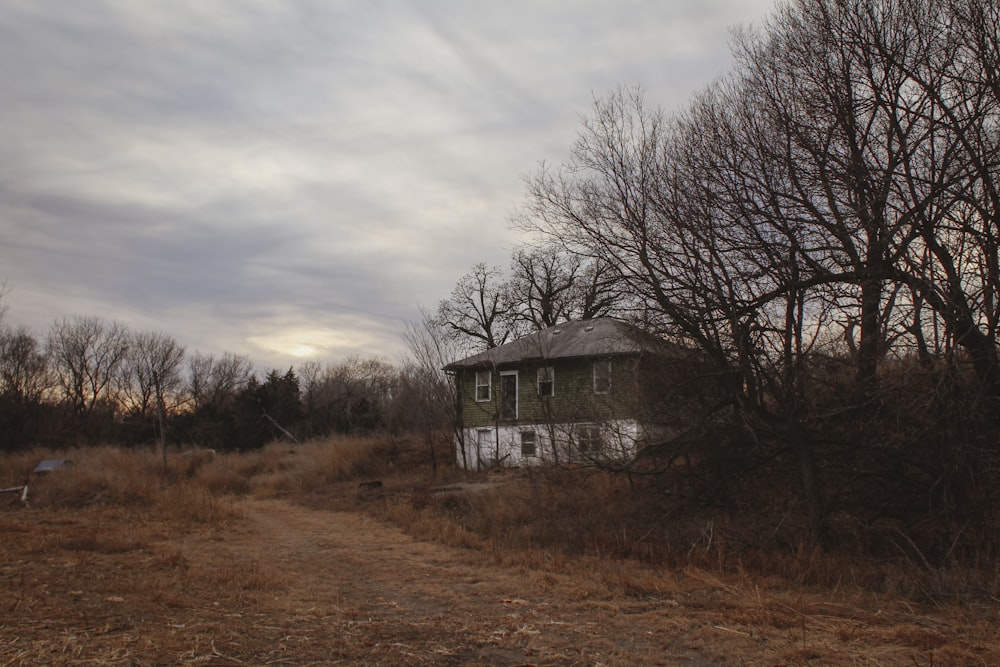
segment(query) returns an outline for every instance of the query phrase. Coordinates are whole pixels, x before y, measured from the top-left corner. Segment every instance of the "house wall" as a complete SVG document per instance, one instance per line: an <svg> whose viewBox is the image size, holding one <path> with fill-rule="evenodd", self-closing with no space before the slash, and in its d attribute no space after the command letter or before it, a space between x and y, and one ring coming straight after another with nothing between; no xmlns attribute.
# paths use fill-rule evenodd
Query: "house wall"
<svg viewBox="0 0 1000 667"><path fill-rule="evenodd" d="M497 466L508 467L566 463L596 463L632 460L641 447L645 436L645 428L634 419L622 419L596 422L556 423L468 427L463 430L463 434L466 450L464 459L461 450L461 439L457 440L456 459L461 466L464 460L468 469L477 469ZM581 452L582 434L591 428L600 432L601 449ZM526 431L534 431L536 452L534 456L522 456L522 434Z"/></svg>
<svg viewBox="0 0 1000 667"><path fill-rule="evenodd" d="M612 357L611 386L607 394L594 393L593 372L594 357L531 361L514 364L499 364L491 369L491 393L489 401L476 401L476 374L473 368L461 368L456 375L462 436L456 439L458 464L474 469L483 465L517 465L570 460L579 454L573 450L575 429L597 424L608 433L620 431L622 435L608 438L612 454L633 457L642 447L653 446L659 455L669 455L673 448L686 451L690 446L691 426L700 427L705 405L712 403L711 376L702 373L697 357L632 354ZM516 371L518 379L518 413L516 419L499 419L501 374ZM551 366L555 373L554 396L539 397L536 374L541 366ZM526 429L536 430L539 455L526 460L521 458L520 433ZM485 444L479 448L480 431ZM463 440L466 456L462 456Z"/></svg>
<svg viewBox="0 0 1000 667"><path fill-rule="evenodd" d="M634 417L637 408L639 389L636 357L618 357L611 360L611 387L607 394L595 394L593 386L593 359L576 359L505 366L499 366L491 371L491 396L489 401L476 401L476 374L474 369L463 369L457 377L462 424L468 427L494 427L498 425L523 425L596 420L602 421ZM499 420L501 373L516 371L518 379L518 418L511 420ZM553 367L555 376L554 395L550 397L538 396L537 377L538 369L544 366Z"/></svg>
<svg viewBox="0 0 1000 667"><path fill-rule="evenodd" d="M639 356L620 356L611 358L611 382L607 393L596 393L594 387L594 358L564 359L497 366L491 370L491 393L489 401L476 401L476 373L474 369L462 369L457 378L463 433L456 441L456 460L472 469L497 465L515 466L551 463L625 460L634 457L646 433L636 418L641 408ZM516 372L518 380L518 410L516 419L499 419L501 376ZM537 378L540 367L552 367L554 372L553 396L539 396ZM522 434L526 431L534 431L536 455L522 457ZM600 433L601 447L599 451L582 451L581 447L596 434ZM604 363L608 358L595 360ZM464 441L465 457L461 450Z"/></svg>

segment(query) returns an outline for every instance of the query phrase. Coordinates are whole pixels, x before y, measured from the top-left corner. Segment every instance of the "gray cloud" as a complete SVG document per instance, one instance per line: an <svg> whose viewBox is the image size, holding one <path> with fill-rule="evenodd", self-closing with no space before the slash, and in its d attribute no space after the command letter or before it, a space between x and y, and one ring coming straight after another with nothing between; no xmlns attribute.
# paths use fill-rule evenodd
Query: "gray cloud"
<svg viewBox="0 0 1000 667"><path fill-rule="evenodd" d="M620 84L640 83L651 102L675 108L721 73L728 62L727 29L737 23L762 18L771 1L706 0L694 6L645 0L501 3L295 0L215 0L163 3L99 0L82 4L10 0L0 6L0 248L8 286L8 323L27 324L42 334L54 318L95 314L172 334L193 350L245 352L263 365L286 366L309 351L331 361L349 354L397 354L402 323L449 293L455 281L477 261L505 264L516 241L505 222L522 194L522 177L542 159L561 160L593 98Z"/></svg>

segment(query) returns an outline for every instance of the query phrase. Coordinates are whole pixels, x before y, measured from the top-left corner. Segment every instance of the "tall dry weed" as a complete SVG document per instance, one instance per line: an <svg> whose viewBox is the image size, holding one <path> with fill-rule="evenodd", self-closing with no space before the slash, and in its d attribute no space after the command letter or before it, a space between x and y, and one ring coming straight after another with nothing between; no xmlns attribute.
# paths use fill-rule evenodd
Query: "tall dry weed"
<svg viewBox="0 0 1000 667"><path fill-rule="evenodd" d="M479 491L436 496L433 509L440 514L451 517L465 528L496 543L515 549L559 550L573 556L604 556L616 558L634 556L636 538L641 535L642 510L626 479L600 472L554 470L525 472L507 475L498 485Z"/></svg>
<svg viewBox="0 0 1000 667"><path fill-rule="evenodd" d="M28 469L26 479L29 489L29 502L32 507L62 509L113 508L191 523L213 522L232 516L231 505L220 501L214 490L199 481L197 471L210 464L208 457L195 463L181 454L171 454L165 467L161 457L149 448L126 449L107 446L62 451L40 450L4 457L4 462L18 476ZM71 459L72 464L44 474L34 474L30 472L39 461L46 458Z"/></svg>
<svg viewBox="0 0 1000 667"><path fill-rule="evenodd" d="M243 455L237 464L242 475L252 481L253 492L260 496L269 497L296 494L329 493L332 484L354 479L383 476L392 471L393 463L389 455L390 445L387 440L373 437L354 437L337 436L310 441L296 447L276 442L253 454Z"/></svg>

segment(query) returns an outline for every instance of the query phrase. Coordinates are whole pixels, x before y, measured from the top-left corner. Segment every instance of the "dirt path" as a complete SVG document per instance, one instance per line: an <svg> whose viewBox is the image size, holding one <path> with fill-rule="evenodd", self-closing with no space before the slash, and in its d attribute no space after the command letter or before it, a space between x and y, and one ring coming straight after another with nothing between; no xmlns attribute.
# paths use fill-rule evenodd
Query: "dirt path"
<svg viewBox="0 0 1000 667"><path fill-rule="evenodd" d="M614 594L600 580L616 574L570 576L490 564L490 555L417 541L399 530L361 515L309 509L280 500L239 500L221 514L238 519L179 525L133 509L19 510L0 514L0 667L47 665L373 665L811 665L1000 665L995 610L941 612L899 604L833 602L819 594L736 588L700 572L656 573L633 596L625 593L636 572L622 572Z"/></svg>
<svg viewBox="0 0 1000 667"><path fill-rule="evenodd" d="M280 579L280 592L272 597L274 610L288 618L282 630L301 644L318 642L352 662L364 661L373 664L588 664L715 664L685 648L681 637L655 637L650 630L618 618L620 607L605 601L567 600L568 587L560 586L559 578L531 572L512 572L483 565L480 555L414 540L397 529L355 514L314 511L276 501L252 501L243 506L256 529L227 545L236 557L251 562L270 562L276 570L267 574Z"/></svg>

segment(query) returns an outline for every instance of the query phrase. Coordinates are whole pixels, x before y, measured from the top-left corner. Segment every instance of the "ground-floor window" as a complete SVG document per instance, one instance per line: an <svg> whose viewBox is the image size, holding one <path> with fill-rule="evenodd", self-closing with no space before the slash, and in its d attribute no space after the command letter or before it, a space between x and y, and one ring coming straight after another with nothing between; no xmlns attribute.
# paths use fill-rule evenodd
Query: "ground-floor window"
<svg viewBox="0 0 1000 667"><path fill-rule="evenodd" d="M521 458L533 457L537 455L536 431L532 430L522 430L520 434L521 438Z"/></svg>
<svg viewBox="0 0 1000 667"><path fill-rule="evenodd" d="M603 438L600 426L589 426L579 426L576 430L576 443L578 454L585 456L593 455L603 450Z"/></svg>

